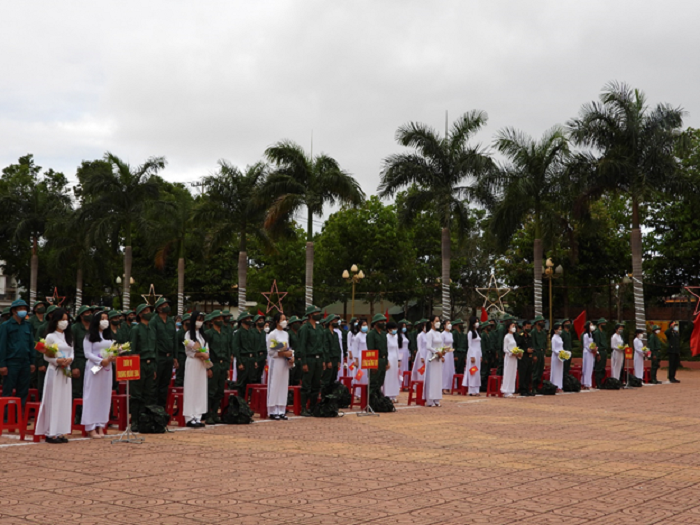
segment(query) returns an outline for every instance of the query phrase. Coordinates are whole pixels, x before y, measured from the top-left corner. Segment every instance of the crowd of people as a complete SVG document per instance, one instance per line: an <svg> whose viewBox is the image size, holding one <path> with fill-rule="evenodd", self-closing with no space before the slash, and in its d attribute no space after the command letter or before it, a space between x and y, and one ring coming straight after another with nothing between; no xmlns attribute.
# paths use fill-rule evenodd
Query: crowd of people
<svg viewBox="0 0 700 525"><path fill-rule="evenodd" d="M189 427L198 428L221 422L219 411L226 387L234 388L244 397L249 384L266 383L269 419L287 420L288 385L301 385L302 416L311 416L323 390L342 377L350 377L351 395L357 396L367 387L370 404L379 396L396 401L402 387L408 380L422 382L425 406L438 407L444 394L452 390L456 376L462 376L461 386L469 396L481 395L493 370L502 379L501 392L505 397L520 396L533 396L546 378L561 392L571 367L573 340L578 337L569 318L555 324L548 334L543 317L519 322L510 315L481 322L475 317L442 321L437 315L414 322L389 320L382 314L347 321L332 314L325 316L317 306L308 306L302 318L278 313L271 317L242 311L235 320L229 311L194 312L174 317L169 299L161 298L153 305L141 304L133 311L110 310L99 306L81 306L73 319L68 311L40 300L30 306L19 298L4 312L0 333L0 374L3 396L20 397L24 406L30 386L36 388L42 400L34 431L51 443L63 443L72 430L72 399L83 399L74 421L83 425L91 438L103 438L108 425L112 392L117 386L114 364L118 355L140 355L140 379L131 382L131 426L136 433L143 408L152 405L166 406L171 383L184 388L182 412ZM583 390L601 386L610 357L612 378L623 376L624 355L623 326L618 324L610 338L606 319L586 323L580 338L583 355L580 384ZM632 347L634 376L644 377L644 358L651 359L650 383L657 383L661 347L659 326L653 326L645 346L643 331L637 329ZM667 331L670 382L674 382L680 356L678 325L673 321ZM375 368L363 369L362 352L374 349L378 357ZM58 349L50 355L37 349L46 347ZM545 378L547 359L549 375Z"/></svg>

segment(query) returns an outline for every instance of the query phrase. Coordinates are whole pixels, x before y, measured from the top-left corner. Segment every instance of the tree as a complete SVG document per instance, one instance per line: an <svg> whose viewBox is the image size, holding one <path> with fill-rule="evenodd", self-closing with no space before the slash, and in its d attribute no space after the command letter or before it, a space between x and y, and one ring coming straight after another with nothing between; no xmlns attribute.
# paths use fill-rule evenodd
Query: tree
<svg viewBox="0 0 700 525"><path fill-rule="evenodd" d="M0 204L7 219L2 226L2 236L8 239L22 252L26 242L30 242L31 250L30 277L30 303L33 304L37 296L38 267L39 257L39 243L44 235L49 217L59 216L70 209L71 199L67 192L67 180L63 174L50 169L41 175L42 168L35 164L32 154L19 158L18 164L11 165L3 169L2 179L0 179Z"/></svg>
<svg viewBox="0 0 700 525"><path fill-rule="evenodd" d="M265 228L273 230L281 223L287 222L303 207L307 209L306 279L305 302L307 306L313 303L314 240L313 235L313 216L321 217L326 204L360 205L364 200L364 194L356 180L341 168L336 160L324 154L315 157L306 154L300 146L290 141L282 141L266 150L266 156L275 167L268 180L266 192L272 203L269 207L265 221Z"/></svg>
<svg viewBox="0 0 700 525"><path fill-rule="evenodd" d="M425 124L412 122L399 128L396 135L397 142L403 146L413 148L415 152L390 155L385 159L378 191L381 198L393 197L400 189L415 185L417 191L408 194L403 206L399 211L399 218L403 225L409 224L414 216L421 211L432 208L437 211L442 229L441 241L442 263L441 283L443 317L447 318L451 312L450 289L450 270L451 248L450 229L456 225L459 234L465 231L468 221L467 203L471 201L486 201L487 197L476 184L464 185L468 178L474 179L489 169L492 163L490 157L478 146L469 146L468 142L487 122L487 114L480 111L471 111L459 118L453 125L451 131L446 130L444 138L440 138L437 132Z"/></svg>
<svg viewBox="0 0 700 525"><path fill-rule="evenodd" d="M660 103L653 110L648 107L644 93L623 83L612 82L605 86L598 102L586 103L580 111L579 117L568 122L571 139L576 144L593 150L582 154L590 167L590 181L585 193L593 197L609 192L627 194L631 200L631 245L636 325L637 329L645 329L644 293L643 284L641 220L641 205L660 191L672 194L681 192L684 186L684 179L678 170L674 153L678 140L678 133L682 125L683 109Z"/></svg>
<svg viewBox="0 0 700 525"><path fill-rule="evenodd" d="M124 268L122 309L128 309L130 305L130 285L132 265L132 239L135 229L143 231L148 229L147 212L151 214L155 207L165 212L169 207L158 201L160 184L157 175L166 165L165 157L151 157L144 164L134 167L107 151L103 161L84 163L78 171L78 177L81 184L80 194L83 198L82 219L91 221L93 238L112 238L116 232L120 232L124 244Z"/></svg>
<svg viewBox="0 0 700 525"><path fill-rule="evenodd" d="M219 164L219 173L205 178L206 194L197 207L195 213L195 221L202 221L210 226L208 243L211 251L219 249L237 235L239 243L238 264L238 309L245 309L248 260L247 249L247 240L249 235L255 236L268 246L271 244L262 226L265 215L264 200L262 192L267 176L267 168L263 162L246 167L245 172L223 160Z"/></svg>
<svg viewBox="0 0 700 525"><path fill-rule="evenodd" d="M534 225L534 297L535 315L542 315L542 289L543 243L544 225L557 221L553 220L558 213L558 205L563 197L562 178L569 153L568 142L562 129L558 126L547 131L539 142L519 131L509 128L499 131L495 140L495 148L506 157L508 163L491 172L486 178L501 196L494 208L491 224L492 230L502 246L506 246L514 234L523 224L527 217L532 216Z"/></svg>

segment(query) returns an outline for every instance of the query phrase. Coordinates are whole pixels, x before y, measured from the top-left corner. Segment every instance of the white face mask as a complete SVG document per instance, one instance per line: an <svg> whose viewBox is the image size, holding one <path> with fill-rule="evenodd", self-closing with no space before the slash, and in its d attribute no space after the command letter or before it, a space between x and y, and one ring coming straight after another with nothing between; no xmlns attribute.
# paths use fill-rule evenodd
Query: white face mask
<svg viewBox="0 0 700 525"><path fill-rule="evenodd" d="M269 326L265 326L264 328L264 332L267 333L269 333L270 329Z"/></svg>
<svg viewBox="0 0 700 525"><path fill-rule="evenodd" d="M509 331L511 332L509 333L515 333L516 331L516 327L514 326L512 326Z"/></svg>
<svg viewBox="0 0 700 525"><path fill-rule="evenodd" d="M660 330L655 330L654 332L655 334L659 334L660 332Z"/></svg>
<svg viewBox="0 0 700 525"><path fill-rule="evenodd" d="M619 329L618 332L618 334L622 335L623 331L623 329Z"/></svg>
<svg viewBox="0 0 700 525"><path fill-rule="evenodd" d="M203 326L204 322L202 321L196 321L195 324L196 329L199 330Z"/></svg>
<svg viewBox="0 0 700 525"><path fill-rule="evenodd" d="M441 325L440 321L434 323L434 329L437 330L439 329Z"/></svg>
<svg viewBox="0 0 700 525"><path fill-rule="evenodd" d="M590 329L591 332L595 330L595 326L593 324L592 326L591 324Z"/></svg>
<svg viewBox="0 0 700 525"><path fill-rule="evenodd" d="M99 324L101 330L104 330L108 328L109 326L109 321L107 320L101 320Z"/></svg>
<svg viewBox="0 0 700 525"><path fill-rule="evenodd" d="M675 331L679 331L679 327L677 325L673 327L674 332Z"/></svg>
<svg viewBox="0 0 700 525"><path fill-rule="evenodd" d="M287 325L287 321L285 320L286 321L281 321L279 324L282 330L286 329Z"/></svg>
<svg viewBox="0 0 700 525"><path fill-rule="evenodd" d="M479 321L478 323L477 321L474 325L475 329L478 329L480 325Z"/></svg>
<svg viewBox="0 0 700 525"><path fill-rule="evenodd" d="M57 326L59 330L64 331L68 326L68 321L64 320L57 322Z"/></svg>
<svg viewBox="0 0 700 525"><path fill-rule="evenodd" d="M447 331L451 331L452 330L452 326L451 324L447 324L445 328L446 328Z"/></svg>
<svg viewBox="0 0 700 525"><path fill-rule="evenodd" d="M643 334L639 334L638 333L637 338L641 340L642 338L643 340Z"/></svg>

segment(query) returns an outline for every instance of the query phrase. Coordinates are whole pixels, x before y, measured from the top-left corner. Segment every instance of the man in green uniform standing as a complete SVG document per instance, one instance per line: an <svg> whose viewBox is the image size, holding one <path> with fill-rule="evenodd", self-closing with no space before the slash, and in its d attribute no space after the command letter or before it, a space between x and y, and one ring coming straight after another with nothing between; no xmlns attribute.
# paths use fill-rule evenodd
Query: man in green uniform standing
<svg viewBox="0 0 700 525"><path fill-rule="evenodd" d="M418 324L414 325L408 321L406 325L407 327L407 332L408 346L410 354L410 358L408 370L412 370L414 360L416 355L417 349Z"/></svg>
<svg viewBox="0 0 700 525"><path fill-rule="evenodd" d="M36 344L41 338L40 333L46 328L47 322L45 317L48 304L46 301L36 301L32 308L32 316L27 320L32 329L33 340ZM30 383L30 387L38 389L39 397L42 396L44 379L46 371L46 363L41 353L34 350L34 364L35 366Z"/></svg>
<svg viewBox="0 0 700 525"><path fill-rule="evenodd" d="M290 386L300 386L302 379L302 367L301 363L298 359L298 354L296 354L299 344L299 330L301 326L301 320L295 316L291 316L288 322L289 348L295 351L295 360L296 362L294 367L290 369Z"/></svg>
<svg viewBox="0 0 700 525"><path fill-rule="evenodd" d="M657 325L652 325L652 331L648 338L647 347L651 354L651 359L650 380L651 384L658 384L662 383L657 379L657 373L660 366L660 359L661 343L658 337L661 328Z"/></svg>
<svg viewBox="0 0 700 525"><path fill-rule="evenodd" d="M607 322L605 318L600 318L597 322L597 327L593 335L593 340L597 347L597 352L594 367L594 374L596 386L599 390L601 387L605 378L608 354L610 343L610 339L605 330Z"/></svg>
<svg viewBox="0 0 700 525"><path fill-rule="evenodd" d="M516 343L518 347L524 351L522 358L518 360L519 392L521 396L534 396L535 394L532 385L534 358L534 345L531 330L532 324L529 320L525 320L521 331L516 336Z"/></svg>
<svg viewBox="0 0 700 525"><path fill-rule="evenodd" d="M173 368L177 368L179 364L176 358L176 350L177 331L174 319L169 315L171 311L171 307L168 299L161 297L155 304L156 315L151 320L150 325L156 336L156 357L157 365L156 382L157 404L165 408L168 396L168 391L172 377Z"/></svg>
<svg viewBox="0 0 700 525"><path fill-rule="evenodd" d="M79 399L83 397L83 389L86 359L84 353L83 343L88 331L90 323L92 319L92 310L90 306L84 305L78 311L76 316L77 320L73 324L71 328L73 342L74 358L71 364L72 378L72 399ZM82 413L82 406L77 406L75 415L76 421L79 423Z"/></svg>
<svg viewBox="0 0 700 525"><path fill-rule="evenodd" d="M119 333L120 327L122 323L122 313L117 310L112 310L108 312L108 318L110 325L110 330L113 336L114 341L118 344L123 344L129 341L128 339L124 340L119 340ZM117 393L119 389L119 384L116 378L116 366L112 366L112 372L113 378L112 389Z"/></svg>
<svg viewBox="0 0 700 525"><path fill-rule="evenodd" d="M532 368L533 369L532 378L532 389L535 390L539 389L543 379L546 351L548 339L546 330L544 329L545 323L544 319L541 315L534 318L533 322L535 329L531 331L532 342L534 353Z"/></svg>
<svg viewBox="0 0 700 525"><path fill-rule="evenodd" d="M140 355L140 380L131 381L130 390L131 396L130 407L132 422L132 430L138 432L139 419L144 406L157 404L156 381L157 366L156 357L156 335L155 330L151 328L150 323L155 315L148 304L144 303L139 305L136 309L136 318L137 324L131 329L130 337L131 354Z"/></svg>
<svg viewBox="0 0 700 525"><path fill-rule="evenodd" d="M253 334L256 336L256 344L255 348L256 360L254 371L253 383L258 384L262 383L262 377L264 370L267 355L266 338L266 333L264 332L265 318L263 315L257 315L253 318L254 326Z"/></svg>
<svg viewBox="0 0 700 525"><path fill-rule="evenodd" d="M301 392L302 416L311 416L314 408L317 403L321 384L321 378L325 366L324 357L324 337L323 328L318 325L322 317L319 308L311 304L305 311L309 321L303 325L299 332L299 339L298 360L295 353L295 361L302 363L302 387ZM310 406L307 410L307 401Z"/></svg>
<svg viewBox="0 0 700 525"><path fill-rule="evenodd" d="M324 354L325 368L322 374L322 386L324 389L334 384L336 380L342 356L342 349L340 345L340 341L338 335L335 331L337 327L337 316L331 313L323 322L326 328L324 331L325 338L324 343Z"/></svg>
<svg viewBox="0 0 700 525"><path fill-rule="evenodd" d="M182 316L181 325L177 333L176 340L176 354L179 365L176 371L175 387L183 387L184 383L184 377L186 357L184 342L186 338L186 334L189 329L191 314L187 313Z"/></svg>
<svg viewBox="0 0 700 525"><path fill-rule="evenodd" d="M452 330L455 367L455 374L465 374L466 359L468 348L467 349L468 342L467 335L463 333L463 327L464 323L462 319L455 319L452 323L453 330ZM483 355L483 334L482 336L482 357ZM444 358L449 359L449 354Z"/></svg>
<svg viewBox="0 0 700 525"><path fill-rule="evenodd" d="M680 383L680 381L676 379L676 372L680 364L680 346L679 325L677 321L671 321L669 328L666 330L665 334L667 338L668 346L667 352L669 365L668 370L668 378L671 383Z"/></svg>
<svg viewBox="0 0 700 525"><path fill-rule="evenodd" d="M258 342L257 338L252 327L252 321L253 317L251 313L244 311L239 314L238 320L239 328L233 335L232 349L237 365L237 379L236 388L240 397L246 398L246 389L248 384L254 384L257 361L257 351L256 346Z"/></svg>
<svg viewBox="0 0 700 525"><path fill-rule="evenodd" d="M369 398L382 396L381 389L383 385L386 373L389 368L387 342L386 333L384 333L386 318L381 314L376 314L371 321L371 329L368 334L366 341L368 350L378 350L378 365L377 369L369 369Z"/></svg>
<svg viewBox="0 0 700 525"><path fill-rule="evenodd" d="M28 305L23 299L17 299L11 305L11 318L0 327L0 375L3 379L2 397L19 397L23 408L27 399L30 383L31 374L35 368L34 361L34 344L31 327L26 318L28 311ZM6 417L6 414L0 414L0 417Z"/></svg>
<svg viewBox="0 0 700 525"><path fill-rule="evenodd" d="M572 342L573 341L571 331L571 319L564 319L562 322L562 331L561 336L563 343L563 348L565 351L572 352L573 347ZM568 374L569 376L570 370L572 357L564 362L564 370L563 375L565 379Z"/></svg>
<svg viewBox="0 0 700 525"><path fill-rule="evenodd" d="M232 358L231 355L231 346L229 342L229 338L223 330L224 321L222 312L217 310L206 316L212 321L212 328L205 333L209 347L209 351L210 359L214 365L211 369L212 375L208 381L208 404L209 410L206 420L206 424L217 424L221 422L218 413L223 397Z"/></svg>

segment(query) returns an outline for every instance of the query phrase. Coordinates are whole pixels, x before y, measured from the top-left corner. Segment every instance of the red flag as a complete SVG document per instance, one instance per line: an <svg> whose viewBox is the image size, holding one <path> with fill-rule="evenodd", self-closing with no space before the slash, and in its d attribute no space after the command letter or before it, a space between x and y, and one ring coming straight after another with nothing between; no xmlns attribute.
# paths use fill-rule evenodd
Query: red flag
<svg viewBox="0 0 700 525"><path fill-rule="evenodd" d="M389 319L389 313L387 308L384 315L386 320L389 321L390 317Z"/></svg>
<svg viewBox="0 0 700 525"><path fill-rule="evenodd" d="M693 356L700 355L700 314L694 319L694 326L693 331L691 335L690 342L690 349Z"/></svg>
<svg viewBox="0 0 700 525"><path fill-rule="evenodd" d="M481 323L488 321L488 313L484 307L481 307L481 315L480 322L483 322Z"/></svg>
<svg viewBox="0 0 700 525"><path fill-rule="evenodd" d="M326 319L328 315L327 313L328 312L324 310L324 313L323 318Z"/></svg>
<svg viewBox="0 0 700 525"><path fill-rule="evenodd" d="M361 380L364 374L363 370L361 368L357 373L355 377L356 382L357 381Z"/></svg>
<svg viewBox="0 0 700 525"><path fill-rule="evenodd" d="M478 367L474 366L469 369L470 374L473 375L478 371Z"/></svg>
<svg viewBox="0 0 700 525"><path fill-rule="evenodd" d="M266 315L260 310L258 310L258 315L262 316Z"/></svg>
<svg viewBox="0 0 700 525"><path fill-rule="evenodd" d="M573 326L576 333L576 338L580 337L583 331L586 320L586 313L584 309L579 316L573 321Z"/></svg>

